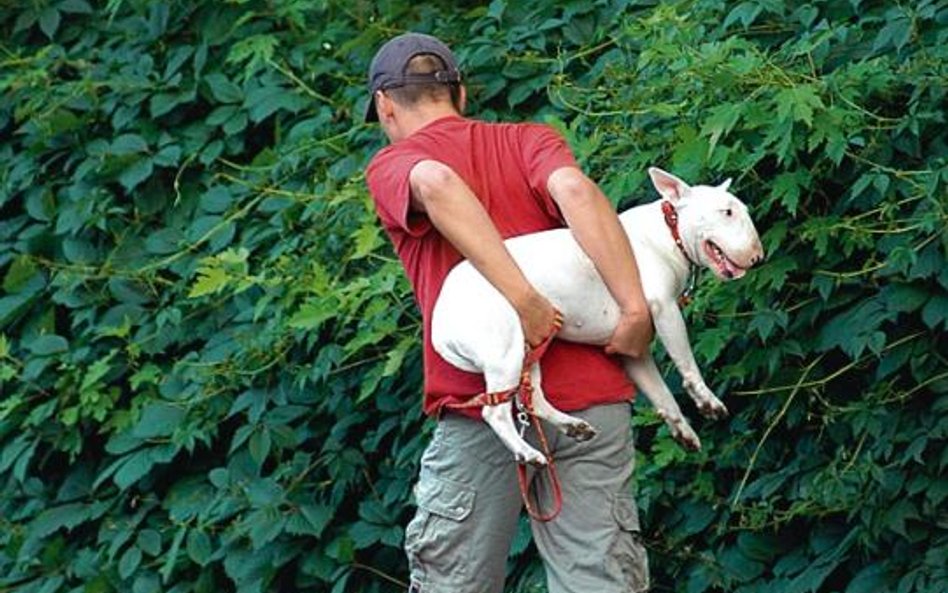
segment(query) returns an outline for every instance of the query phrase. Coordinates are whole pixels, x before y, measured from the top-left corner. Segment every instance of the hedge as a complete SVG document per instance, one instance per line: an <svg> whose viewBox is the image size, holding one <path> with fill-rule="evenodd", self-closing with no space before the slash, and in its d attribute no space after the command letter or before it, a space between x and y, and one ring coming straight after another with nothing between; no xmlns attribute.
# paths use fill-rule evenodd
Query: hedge
<svg viewBox="0 0 948 593"><path fill-rule="evenodd" d="M583 165L620 208L656 198L644 171L657 164L694 183L735 178L733 190L751 206L769 258L744 280L726 285L704 277L687 314L698 363L733 413L726 422L705 422L685 403L705 446L699 454L679 449L645 401L636 405L637 489L656 591L900 593L948 591L946 530L948 394L948 220L945 101L948 72L948 9L943 2L724 0L518 2L235 0L228 1L36 0L0 12L0 593L383 592L403 590L407 569L400 547L412 506L410 491L431 426L420 413L419 317L403 274L375 218L364 182L363 167L384 142L380 129L361 123L367 65L381 42L406 29L431 32L451 43L465 69L474 114L485 119L545 121L562 130ZM510 592L545 591L542 569L523 521L510 561ZM671 385L682 392L666 358L659 355Z"/></svg>

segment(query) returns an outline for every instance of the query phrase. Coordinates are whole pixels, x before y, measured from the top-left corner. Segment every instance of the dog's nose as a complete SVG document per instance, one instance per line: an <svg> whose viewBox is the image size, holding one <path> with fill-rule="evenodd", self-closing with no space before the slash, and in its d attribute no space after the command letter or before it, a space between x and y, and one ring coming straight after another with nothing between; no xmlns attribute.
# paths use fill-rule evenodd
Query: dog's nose
<svg viewBox="0 0 948 593"><path fill-rule="evenodd" d="M754 251L751 258L751 266L753 267L758 265L763 262L765 256L764 251L762 245L758 242Z"/></svg>
<svg viewBox="0 0 948 593"><path fill-rule="evenodd" d="M756 253L752 258L752 266L756 266L763 262L765 255L762 249Z"/></svg>

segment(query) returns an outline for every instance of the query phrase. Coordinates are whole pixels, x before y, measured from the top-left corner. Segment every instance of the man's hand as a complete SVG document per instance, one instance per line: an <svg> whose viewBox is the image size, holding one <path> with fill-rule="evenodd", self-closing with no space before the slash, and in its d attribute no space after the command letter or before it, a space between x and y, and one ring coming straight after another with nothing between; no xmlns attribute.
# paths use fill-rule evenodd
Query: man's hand
<svg viewBox="0 0 948 593"><path fill-rule="evenodd" d="M623 312L616 328L605 349L607 354L621 354L634 358L638 358L648 353L650 344L654 334L654 329L651 318L647 310L631 312Z"/></svg>
<svg viewBox="0 0 948 593"><path fill-rule="evenodd" d="M513 304L519 316L525 339L531 348L537 347L554 331L555 309L545 297L536 291L532 291L520 302Z"/></svg>

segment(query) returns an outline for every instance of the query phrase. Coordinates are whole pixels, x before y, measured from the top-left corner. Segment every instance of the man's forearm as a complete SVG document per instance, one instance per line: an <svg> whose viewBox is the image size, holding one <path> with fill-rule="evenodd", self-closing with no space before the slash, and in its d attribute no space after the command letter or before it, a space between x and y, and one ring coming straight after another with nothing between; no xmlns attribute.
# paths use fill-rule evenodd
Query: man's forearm
<svg viewBox="0 0 948 593"><path fill-rule="evenodd" d="M412 174L413 204L418 210L425 212L433 225L518 311L531 306L536 293L505 247L502 239L483 206L463 180L436 165L432 166L423 161Z"/></svg>
<svg viewBox="0 0 948 593"><path fill-rule="evenodd" d="M565 219L580 246L593 262L610 292L625 314L640 315L648 312L633 251L628 239L610 203L595 184L573 169L560 169L551 174L550 187Z"/></svg>

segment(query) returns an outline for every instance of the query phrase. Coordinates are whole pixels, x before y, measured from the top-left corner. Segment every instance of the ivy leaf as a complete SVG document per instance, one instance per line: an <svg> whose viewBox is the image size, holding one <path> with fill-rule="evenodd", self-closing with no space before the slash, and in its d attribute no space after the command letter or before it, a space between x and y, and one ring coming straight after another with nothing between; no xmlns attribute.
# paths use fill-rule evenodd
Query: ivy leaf
<svg viewBox="0 0 948 593"><path fill-rule="evenodd" d="M948 296L942 293L933 295L923 308L922 313L922 318L925 324L934 330L942 323L948 329Z"/></svg>
<svg viewBox="0 0 948 593"><path fill-rule="evenodd" d="M226 270L221 267L201 267L198 271L198 277L188 294L188 298L197 298L203 296L220 292L229 283L229 276Z"/></svg>
<svg viewBox="0 0 948 593"><path fill-rule="evenodd" d="M89 3L85 0L64 0L57 5L57 7L60 11L78 14L92 14L93 10Z"/></svg>
<svg viewBox="0 0 948 593"><path fill-rule="evenodd" d="M59 11L53 7L47 7L40 13L39 20L39 25L41 30L49 39L53 39L54 36L59 27L61 19Z"/></svg>
<svg viewBox="0 0 948 593"><path fill-rule="evenodd" d="M147 439L170 436L181 424L187 413L185 409L179 406L163 402L157 402L148 405L143 409L140 420L132 429L132 433L136 438Z"/></svg>
<svg viewBox="0 0 948 593"><path fill-rule="evenodd" d="M773 186L773 194L791 215L795 215L801 195L801 190L804 189L810 178L809 174L803 169L798 169L791 172L782 172L774 179Z"/></svg>
<svg viewBox="0 0 948 593"><path fill-rule="evenodd" d="M890 18L885 26L878 33L873 43L873 51L877 52L888 46L893 46L896 50L900 50L911 40L912 24L908 17L903 13L894 18Z"/></svg>
<svg viewBox="0 0 948 593"><path fill-rule="evenodd" d="M34 355L42 356L46 356L67 351L69 346L67 340L61 336L53 334L44 334L38 336L28 343L28 347Z"/></svg>
<svg viewBox="0 0 948 593"><path fill-rule="evenodd" d="M243 99L243 92L240 87L229 79L222 73L212 73L205 76L203 80L208 86L213 97L218 101L225 104L232 103L240 103Z"/></svg>
<svg viewBox="0 0 948 593"><path fill-rule="evenodd" d="M115 155L120 156L145 152L148 150L148 144L140 135L134 134L124 134L114 139L110 146L110 152Z"/></svg>
<svg viewBox="0 0 948 593"><path fill-rule="evenodd" d="M886 511L883 521L884 525L900 535L907 538L909 535L907 531L906 522L911 519L920 519L917 508L907 499L901 497L892 507Z"/></svg>
<svg viewBox="0 0 948 593"><path fill-rule="evenodd" d="M320 537L333 515L331 508L325 505L315 504L304 504L299 507L299 511L307 521L311 529L312 536Z"/></svg>
<svg viewBox="0 0 948 593"><path fill-rule="evenodd" d="M324 322L337 316L339 312L339 303L338 299L332 296L322 297L305 302L296 313L292 315L288 321L288 326L297 329L312 331L320 327Z"/></svg>
<svg viewBox="0 0 948 593"><path fill-rule="evenodd" d="M161 552L161 537L159 533L152 529L146 529L139 532L137 540L137 546L144 552L152 556L158 556Z"/></svg>
<svg viewBox="0 0 948 593"><path fill-rule="evenodd" d="M71 503L64 505L48 508L38 515L29 525L27 536L30 539L42 538L62 528L70 530L91 518L90 507L82 503Z"/></svg>
<svg viewBox="0 0 948 593"><path fill-rule="evenodd" d="M251 457L258 466L262 466L270 452L271 444L271 440L270 431L265 427L259 427L254 431L249 440L249 450Z"/></svg>
<svg viewBox="0 0 948 593"><path fill-rule="evenodd" d="M161 589L161 584L157 575L151 572L144 572L136 578L132 586L132 593L159 593Z"/></svg>
<svg viewBox="0 0 948 593"><path fill-rule="evenodd" d="M875 593L879 591L891 590L887 566L881 564L872 564L861 570L849 583L844 593Z"/></svg>
<svg viewBox="0 0 948 593"><path fill-rule="evenodd" d="M722 29L726 29L733 23L740 21L745 29L752 24L763 9L763 4L755 2L742 2L733 8L724 21L722 25Z"/></svg>
<svg viewBox="0 0 948 593"><path fill-rule="evenodd" d="M373 222L362 226L351 236L355 242L356 247L350 259L359 259L367 256L375 252L382 243L381 234L379 226Z"/></svg>
<svg viewBox="0 0 948 593"><path fill-rule="evenodd" d="M239 64L244 62L248 62L245 67L248 75L265 63L272 60L279 41L275 35L265 34L259 34L246 37L233 45L226 59L227 63Z"/></svg>
<svg viewBox="0 0 948 593"><path fill-rule="evenodd" d="M247 95L243 105L251 121L257 124L279 110L286 110L294 113L299 111L306 105L306 101L299 95L292 91L281 86L273 85L266 85L251 90Z"/></svg>
<svg viewBox="0 0 948 593"><path fill-rule="evenodd" d="M210 560L212 553L212 546L210 538L204 531L193 529L188 532L186 547L187 554L194 562L203 567L207 565Z"/></svg>
<svg viewBox="0 0 948 593"><path fill-rule="evenodd" d="M777 107L777 113L779 121L802 121L808 127L812 127L814 110L821 110L825 107L815 87L810 84L794 85L794 86L780 90L776 95L774 100Z"/></svg>
<svg viewBox="0 0 948 593"><path fill-rule="evenodd" d="M137 160L120 174L118 180L129 193L151 175L154 169L154 163L152 158L143 158Z"/></svg>
<svg viewBox="0 0 948 593"><path fill-rule="evenodd" d="M741 115L742 111L741 106L734 104L724 104L711 109L709 116L703 121L701 135L709 137L708 155L712 154L720 138L732 130L737 123Z"/></svg>
<svg viewBox="0 0 948 593"><path fill-rule="evenodd" d="M142 551L136 546L130 546L124 553L119 561L118 567L119 575L122 579L127 579L131 577L140 565L142 558Z"/></svg>

